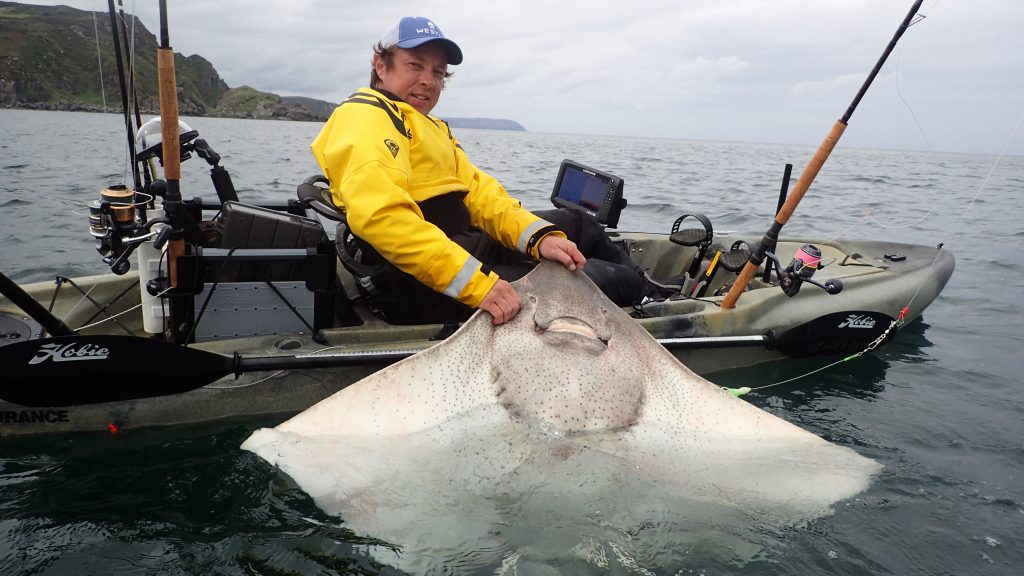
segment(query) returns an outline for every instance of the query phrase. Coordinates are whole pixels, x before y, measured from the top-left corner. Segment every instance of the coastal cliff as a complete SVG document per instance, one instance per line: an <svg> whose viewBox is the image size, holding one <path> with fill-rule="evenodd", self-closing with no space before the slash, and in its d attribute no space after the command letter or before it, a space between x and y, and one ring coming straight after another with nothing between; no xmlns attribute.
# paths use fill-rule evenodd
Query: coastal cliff
<svg viewBox="0 0 1024 576"><path fill-rule="evenodd" d="M0 1L0 107L51 110L121 112L121 98L109 15L105 12L90 12L64 6L42 6ZM296 96L281 96L248 86L229 87L211 62L199 55L186 56L174 53L179 111L181 115L308 121L325 121L337 103ZM159 100L157 92L157 38L136 18L126 14L126 26L134 31L134 88L141 111L148 114L158 113ZM447 118L452 127L525 130L519 123L509 120L482 118Z"/></svg>

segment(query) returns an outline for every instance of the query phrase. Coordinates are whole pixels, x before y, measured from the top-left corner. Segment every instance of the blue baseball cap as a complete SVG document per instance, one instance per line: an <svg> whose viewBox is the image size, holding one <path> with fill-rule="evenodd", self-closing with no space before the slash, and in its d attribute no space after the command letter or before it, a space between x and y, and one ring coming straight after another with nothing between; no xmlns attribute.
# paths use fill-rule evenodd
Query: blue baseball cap
<svg viewBox="0 0 1024 576"><path fill-rule="evenodd" d="M445 50L448 64L457 65L461 63L463 59L462 50L450 39L445 38L439 27L430 19L423 17L403 17L399 22L386 32L382 39L381 43L385 49L395 46L405 49L411 49L429 42L439 42Z"/></svg>

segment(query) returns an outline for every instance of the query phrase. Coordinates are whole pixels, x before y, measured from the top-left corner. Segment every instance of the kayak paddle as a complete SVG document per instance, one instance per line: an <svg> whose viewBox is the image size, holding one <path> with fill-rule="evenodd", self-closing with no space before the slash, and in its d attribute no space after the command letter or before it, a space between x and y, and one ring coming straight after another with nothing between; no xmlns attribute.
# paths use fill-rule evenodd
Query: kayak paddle
<svg viewBox="0 0 1024 576"><path fill-rule="evenodd" d="M338 367L365 364L391 363L414 354L417 350L388 350L372 352L350 352L310 355L245 357L237 354L229 356L149 338L123 335L92 335L37 339L0 346L0 364L4 371L0 384L0 400L29 407L59 407L120 401L177 394L200 388L232 374L236 376L246 372ZM671 338L657 339L666 349L684 349L772 345L769 336L750 336Z"/></svg>

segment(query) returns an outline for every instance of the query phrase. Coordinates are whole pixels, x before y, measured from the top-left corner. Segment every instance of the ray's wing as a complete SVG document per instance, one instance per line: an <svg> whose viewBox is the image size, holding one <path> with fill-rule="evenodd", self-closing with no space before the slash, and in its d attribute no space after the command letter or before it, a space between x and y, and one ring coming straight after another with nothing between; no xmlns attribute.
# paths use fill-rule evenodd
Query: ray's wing
<svg viewBox="0 0 1024 576"><path fill-rule="evenodd" d="M277 427L281 431L312 437L318 436L385 437L398 436L429 428L489 401L493 402L493 392L489 343L494 329L489 315L479 312L446 341L373 374L324 400Z"/></svg>
<svg viewBox="0 0 1024 576"><path fill-rule="evenodd" d="M643 330L636 331L626 328L619 334L619 340L638 356L643 366L644 408L636 425L620 437L621 443L608 448L632 459L638 468L667 485L675 485L695 499L728 502L751 512L767 513L777 518L804 519L827 513L830 505L839 500L853 496L867 488L871 478L882 466L848 448L831 443L743 400L693 373L661 347Z"/></svg>

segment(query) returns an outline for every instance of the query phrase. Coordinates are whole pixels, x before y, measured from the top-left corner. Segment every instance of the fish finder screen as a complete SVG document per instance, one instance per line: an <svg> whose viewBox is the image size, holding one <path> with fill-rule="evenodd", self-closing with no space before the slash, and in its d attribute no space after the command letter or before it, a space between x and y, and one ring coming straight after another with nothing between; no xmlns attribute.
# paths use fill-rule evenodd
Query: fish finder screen
<svg viewBox="0 0 1024 576"><path fill-rule="evenodd" d="M602 205L608 192L608 181L582 171L574 170L566 170L558 193L559 197L585 208L595 213Z"/></svg>
<svg viewBox="0 0 1024 576"><path fill-rule="evenodd" d="M554 205L560 208L581 209L596 217L600 223L609 227L616 227L619 212L625 204L622 194L623 185L620 178L582 165L566 159L561 165L551 198Z"/></svg>

